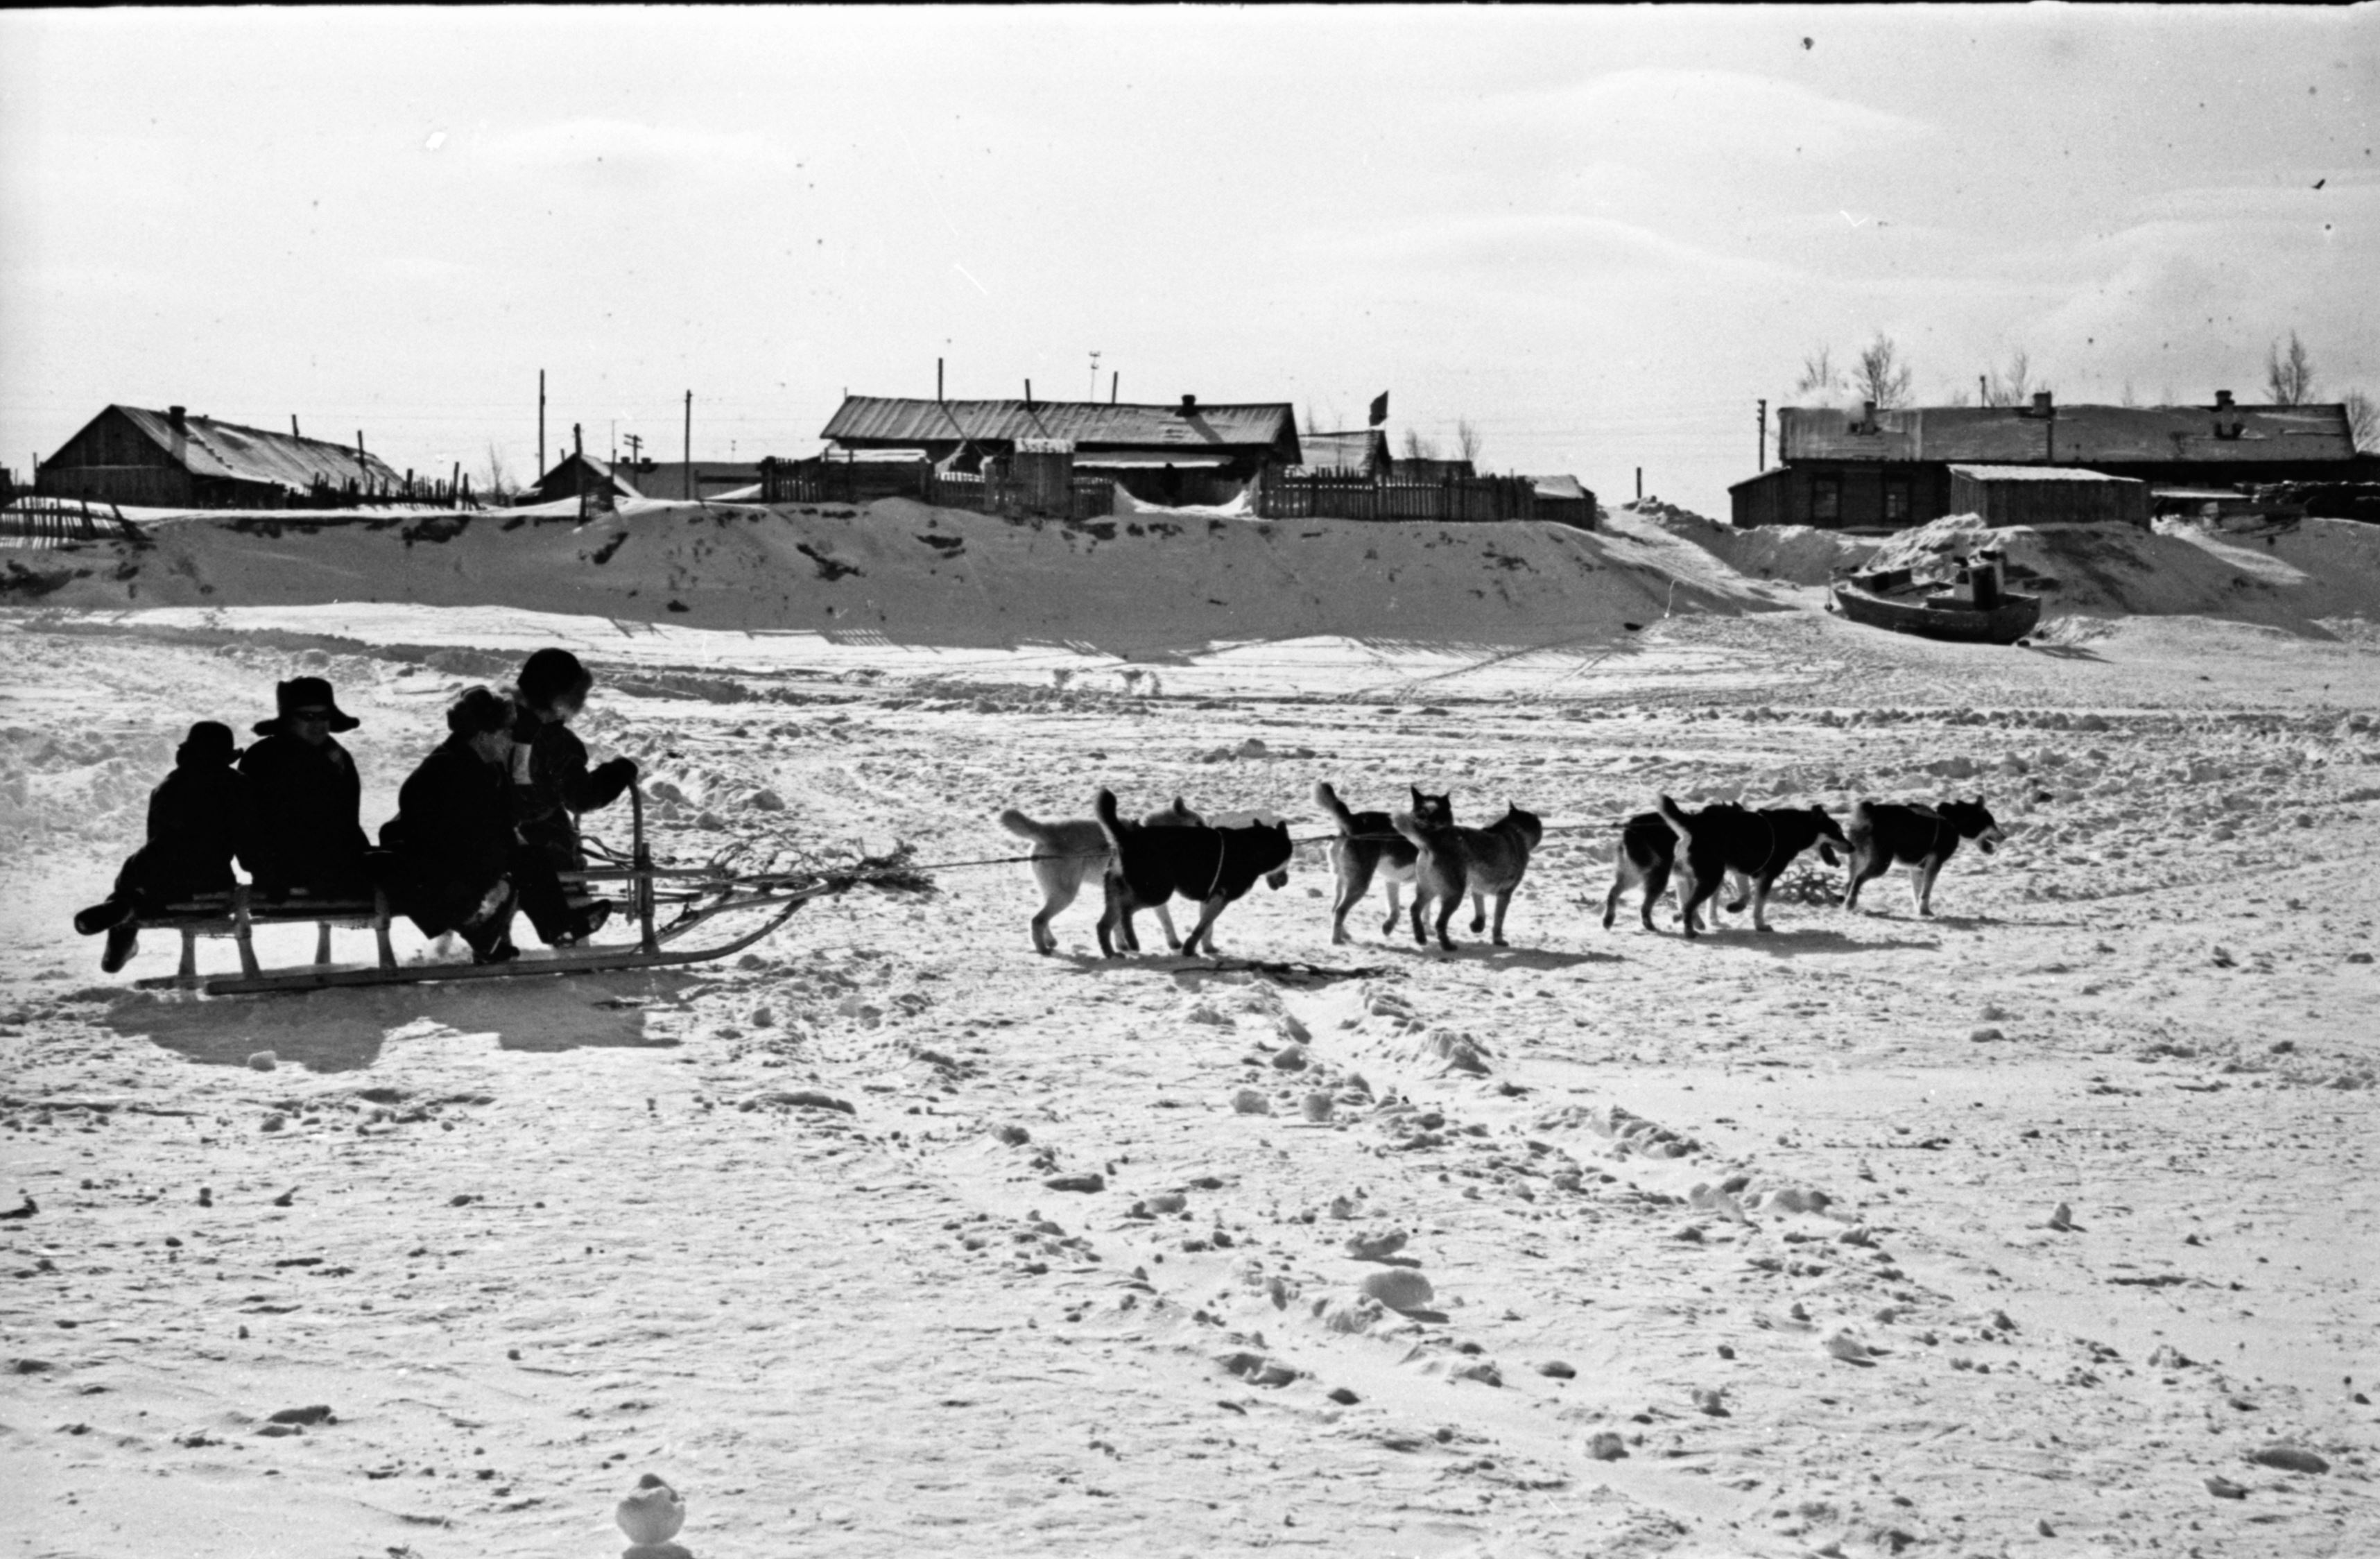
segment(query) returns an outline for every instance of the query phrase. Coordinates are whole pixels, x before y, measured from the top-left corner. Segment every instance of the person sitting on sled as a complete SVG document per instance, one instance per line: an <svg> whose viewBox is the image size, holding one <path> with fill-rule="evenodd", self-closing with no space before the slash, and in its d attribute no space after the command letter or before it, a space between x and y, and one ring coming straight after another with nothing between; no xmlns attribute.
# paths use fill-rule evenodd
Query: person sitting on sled
<svg viewBox="0 0 2380 1559"><path fill-rule="evenodd" d="M638 772L634 761L619 756L589 771L586 747L567 725L582 710L594 679L574 654L551 647L531 653L517 677L511 777L516 817L523 841L552 872L576 872L587 869L576 815L611 805L633 783ZM609 901L565 900L552 911L540 915L538 905L523 904L539 936L551 945L566 946L582 940L603 923L613 908Z"/></svg>
<svg viewBox="0 0 2380 1559"><path fill-rule="evenodd" d="M373 892L364 866L368 842L359 822L360 783L355 762L334 735L354 729L361 723L338 708L327 679L303 676L276 686L277 718L253 726L263 739L249 748L240 761L256 825L241 856L261 897L277 904L295 892L324 899L370 899Z"/></svg>
<svg viewBox="0 0 2380 1559"><path fill-rule="evenodd" d="M235 884L232 868L235 854L245 854L249 821L246 782L233 764L238 757L231 729L220 722L203 721L192 725L176 752L175 770L152 791L147 813L146 843L124 863L108 899L76 915L74 925L82 935L107 933L102 962L103 972L117 973L136 952L140 919L160 915L169 904L208 894L227 893Z"/></svg>
<svg viewBox="0 0 2380 1559"><path fill-rule="evenodd" d="M456 932L470 945L476 963L502 962L518 955L507 933L519 895L513 872L520 850L512 819L506 773L512 745L512 707L506 700L484 687L467 690L446 713L449 737L419 764L400 788L398 814L381 829L381 843L397 858L390 882L395 904L429 937Z"/></svg>

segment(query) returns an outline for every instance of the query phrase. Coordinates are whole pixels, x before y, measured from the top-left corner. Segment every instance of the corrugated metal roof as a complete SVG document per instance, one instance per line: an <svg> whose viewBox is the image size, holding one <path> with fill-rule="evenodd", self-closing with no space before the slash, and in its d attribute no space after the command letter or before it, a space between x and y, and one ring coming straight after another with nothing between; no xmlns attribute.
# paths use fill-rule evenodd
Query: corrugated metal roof
<svg viewBox="0 0 2380 1559"><path fill-rule="evenodd" d="M2089 469L2067 467L1954 464L1949 468L1951 474L1975 480L1998 481L2019 481L2140 484L2138 479L2111 475Z"/></svg>
<svg viewBox="0 0 2380 1559"><path fill-rule="evenodd" d="M1186 417L1179 407L1009 400L936 400L848 396L820 436L844 445L913 445L953 441L1006 444L1031 437L1072 440L1078 449L1192 447L1257 449L1283 445L1293 459L1297 446L1293 408L1287 403L1198 406Z"/></svg>
<svg viewBox="0 0 2380 1559"><path fill-rule="evenodd" d="M299 492L310 490L320 479L337 488L353 481L366 489L400 483L400 476L376 456L361 456L350 446L234 424L201 416L185 415L183 431L177 433L167 412L117 405L116 409L195 475L271 484Z"/></svg>
<svg viewBox="0 0 2380 1559"><path fill-rule="evenodd" d="M2344 406L2332 404L2287 407L2162 407L2057 406L2051 420L2032 415L2031 408L1956 407L1879 410L1874 432L1852 432L1860 414L1833 408L1782 408L1779 413L1779 458L1832 460L2037 464L2053 457L2059 462L2131 464L2194 462L2215 464L2349 460L2354 452ZM2239 429L2236 437L2217 437L2217 426Z"/></svg>

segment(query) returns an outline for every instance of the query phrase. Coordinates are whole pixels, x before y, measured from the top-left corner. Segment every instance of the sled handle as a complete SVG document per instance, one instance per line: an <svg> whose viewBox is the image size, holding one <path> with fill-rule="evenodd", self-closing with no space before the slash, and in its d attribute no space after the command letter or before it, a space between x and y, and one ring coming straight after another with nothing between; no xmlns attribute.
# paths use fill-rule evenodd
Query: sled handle
<svg viewBox="0 0 2380 1559"><path fill-rule="evenodd" d="M640 951L649 954L658 952L659 944L654 924L655 906L652 859L645 831L643 804L640 785L632 779L629 787L633 837L632 844L633 896L640 931Z"/></svg>

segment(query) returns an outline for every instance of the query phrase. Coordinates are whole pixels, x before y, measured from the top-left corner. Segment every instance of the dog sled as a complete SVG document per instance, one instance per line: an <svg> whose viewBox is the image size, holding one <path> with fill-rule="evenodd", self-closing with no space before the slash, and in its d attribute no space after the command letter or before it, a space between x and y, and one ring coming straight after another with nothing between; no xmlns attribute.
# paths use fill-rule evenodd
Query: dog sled
<svg viewBox="0 0 2380 1559"><path fill-rule="evenodd" d="M905 862L906 846L883 858L860 860L851 871L747 871L723 859L700 867L656 864L646 837L641 793L630 786L632 842L625 854L588 839L589 869L559 874L565 887L617 894L638 935L634 943L584 944L565 949L528 950L502 962L398 961L390 934L398 911L383 888L366 900L262 899L246 886L170 906L162 915L141 918L140 929L180 933L183 952L177 974L137 980L138 989L199 989L212 995L248 995L340 988L578 975L689 966L735 956L773 933L807 905L864 883L898 890L928 887L929 881ZM315 924L316 956L312 965L268 969L260 964L253 943L259 926ZM340 965L331 960L333 930L370 930L377 943L374 963ZM230 937L238 948L238 974L202 975L198 971L197 944L212 937ZM725 916L750 917L734 935L689 945L691 934Z"/></svg>

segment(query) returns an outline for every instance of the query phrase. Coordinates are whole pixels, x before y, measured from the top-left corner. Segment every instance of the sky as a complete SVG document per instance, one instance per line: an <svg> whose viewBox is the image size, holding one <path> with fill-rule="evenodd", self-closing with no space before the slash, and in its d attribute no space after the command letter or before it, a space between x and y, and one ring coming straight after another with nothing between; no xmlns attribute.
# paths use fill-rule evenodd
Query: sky
<svg viewBox="0 0 2380 1559"><path fill-rule="evenodd" d="M22 471L113 401L365 442L399 469L533 471L539 371L546 371L549 463L581 425L589 448L679 457L689 390L696 458L809 455L842 394L931 395L939 358L953 396L1106 397L1293 402L1302 425L1356 426L1386 389L1391 428L1448 444L1459 418L1478 427L1487 468L1578 474L1609 503L1645 492L1723 516L1727 487L1759 469L1757 402L1790 403L1805 358L1889 336L1913 369L1913 400L1939 404L2021 350L2061 401L2260 401L2267 347L2298 332L2325 398L2380 379L2380 8L2038 6L1785 8L246 9L0 12L0 462Z"/></svg>

